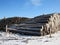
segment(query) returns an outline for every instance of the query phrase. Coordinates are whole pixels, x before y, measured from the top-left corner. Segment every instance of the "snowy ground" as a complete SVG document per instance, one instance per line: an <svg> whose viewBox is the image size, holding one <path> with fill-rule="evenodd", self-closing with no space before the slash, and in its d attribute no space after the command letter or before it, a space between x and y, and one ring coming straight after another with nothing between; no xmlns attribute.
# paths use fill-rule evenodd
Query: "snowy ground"
<svg viewBox="0 0 60 45"><path fill-rule="evenodd" d="M52 38L49 38L49 35L45 36L37 37L39 36L22 36L18 34L14 34L10 33L8 36L5 32L0 32L0 45L60 45L60 31L54 34L52 34Z"/></svg>

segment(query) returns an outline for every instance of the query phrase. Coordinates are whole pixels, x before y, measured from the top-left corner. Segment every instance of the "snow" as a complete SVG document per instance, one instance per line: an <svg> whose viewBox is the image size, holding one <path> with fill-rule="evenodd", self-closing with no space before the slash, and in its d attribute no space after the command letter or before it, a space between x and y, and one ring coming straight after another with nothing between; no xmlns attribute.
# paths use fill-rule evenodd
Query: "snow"
<svg viewBox="0 0 60 45"><path fill-rule="evenodd" d="M12 33L8 34L5 32L0 32L0 45L60 45L60 31L56 32L58 33L52 34L52 38L49 37L49 35L43 36L23 36L19 34L14 34Z"/></svg>

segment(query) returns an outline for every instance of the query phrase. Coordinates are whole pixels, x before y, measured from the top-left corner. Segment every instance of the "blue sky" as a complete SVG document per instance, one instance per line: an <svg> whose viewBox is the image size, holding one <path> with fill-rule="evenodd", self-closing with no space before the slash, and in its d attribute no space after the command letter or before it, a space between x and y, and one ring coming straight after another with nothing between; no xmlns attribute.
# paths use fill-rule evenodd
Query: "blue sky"
<svg viewBox="0 0 60 45"><path fill-rule="evenodd" d="M0 0L0 18L7 17L12 17L16 16L23 17L30 17L31 18L42 14L51 13L58 12L59 14L60 10L60 0Z"/></svg>

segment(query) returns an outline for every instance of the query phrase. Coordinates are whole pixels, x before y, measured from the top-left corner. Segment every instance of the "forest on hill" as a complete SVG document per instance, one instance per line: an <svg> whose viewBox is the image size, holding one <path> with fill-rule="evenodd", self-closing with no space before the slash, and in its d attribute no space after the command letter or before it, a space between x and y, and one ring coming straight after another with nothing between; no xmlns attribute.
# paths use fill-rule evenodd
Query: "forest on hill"
<svg viewBox="0 0 60 45"><path fill-rule="evenodd" d="M17 24L24 23L29 20L30 20L30 18L22 17L15 17L5 18L5 17L2 19L0 19L0 30L4 30L4 28L6 25Z"/></svg>

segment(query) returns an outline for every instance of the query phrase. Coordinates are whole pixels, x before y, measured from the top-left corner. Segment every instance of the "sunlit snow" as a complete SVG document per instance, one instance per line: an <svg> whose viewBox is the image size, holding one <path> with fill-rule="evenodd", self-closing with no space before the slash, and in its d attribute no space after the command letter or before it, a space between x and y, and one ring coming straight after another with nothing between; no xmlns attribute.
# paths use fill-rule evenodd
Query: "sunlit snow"
<svg viewBox="0 0 60 45"><path fill-rule="evenodd" d="M60 31L54 34L52 34L52 38L49 38L49 35L43 36L23 36L19 34L11 34L13 33L8 34L5 32L0 32L0 45L60 45Z"/></svg>

